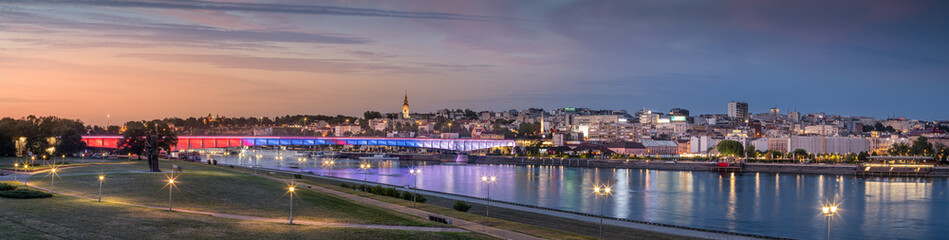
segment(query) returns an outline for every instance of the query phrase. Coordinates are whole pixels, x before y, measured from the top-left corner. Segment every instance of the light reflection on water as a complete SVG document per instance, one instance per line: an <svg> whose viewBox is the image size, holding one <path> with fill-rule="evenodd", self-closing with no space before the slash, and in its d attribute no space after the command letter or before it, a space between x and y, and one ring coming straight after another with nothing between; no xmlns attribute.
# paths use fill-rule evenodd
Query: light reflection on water
<svg viewBox="0 0 949 240"><path fill-rule="evenodd" d="M358 169L359 160L337 159L334 167L325 169L326 174L338 177L379 182L400 186L414 185L412 176L408 172L409 167L419 166L424 173L417 177L421 189L483 197L488 189L480 180L481 175L498 176L498 182L491 186L491 199L598 214L600 201L592 194L594 184L598 182L613 184L613 195L606 200L605 215L614 217L693 227L803 239L826 239L826 220L820 213L820 206L824 201L840 202L839 216L834 218L832 237L839 239L935 239L949 236L949 185L944 178L925 179L907 178L857 178L849 176L763 173L723 174L708 172L671 171L638 169L584 168L552 166L468 165L388 161L375 163L369 174ZM263 156L258 162L234 156L214 156L225 164L253 165L322 174L321 159L309 159L298 168L288 168L297 157L285 157L283 161L274 161L275 154L260 151Z"/></svg>

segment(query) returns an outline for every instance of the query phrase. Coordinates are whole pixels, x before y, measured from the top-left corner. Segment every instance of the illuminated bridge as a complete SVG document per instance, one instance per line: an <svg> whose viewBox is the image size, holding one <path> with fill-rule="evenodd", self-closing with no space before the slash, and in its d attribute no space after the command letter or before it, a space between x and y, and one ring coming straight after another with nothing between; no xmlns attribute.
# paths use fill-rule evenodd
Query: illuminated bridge
<svg viewBox="0 0 949 240"><path fill-rule="evenodd" d="M192 149L219 148L263 146L310 146L333 145L360 145L406 147L411 147L448 150L464 152L499 147L514 147L516 143L512 140L478 139L436 139L414 138L383 138L361 137L293 137L271 136L178 136L178 144L171 150L176 151ZM83 136L82 141L86 143L88 147L101 148L117 148L122 136Z"/></svg>

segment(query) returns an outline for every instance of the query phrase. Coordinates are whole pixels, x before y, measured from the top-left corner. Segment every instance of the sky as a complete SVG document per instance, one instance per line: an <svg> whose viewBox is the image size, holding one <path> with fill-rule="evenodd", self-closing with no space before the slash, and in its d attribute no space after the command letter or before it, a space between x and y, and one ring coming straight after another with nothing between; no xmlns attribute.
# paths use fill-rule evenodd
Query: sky
<svg viewBox="0 0 949 240"><path fill-rule="evenodd" d="M338 1L283 0L277 1L0 0L0 117L55 116L80 119L90 124L171 117L221 115L230 117L317 114L361 116L364 111L399 112L406 90L413 113L448 108L501 111L510 109L579 107L635 110L643 108L664 112L677 106L693 113L725 113L728 101L748 101L752 113L766 112L772 106L787 111L878 117L896 116L925 120L949 120L949 1L775 1L765 0L731 1L628 0L606 1L529 0L463 1L432 0Z"/></svg>

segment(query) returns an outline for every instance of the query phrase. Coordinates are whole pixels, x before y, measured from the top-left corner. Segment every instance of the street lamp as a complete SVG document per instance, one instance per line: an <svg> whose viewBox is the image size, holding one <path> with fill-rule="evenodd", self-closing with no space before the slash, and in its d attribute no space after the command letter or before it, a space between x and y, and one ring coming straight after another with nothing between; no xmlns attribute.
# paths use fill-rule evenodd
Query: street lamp
<svg viewBox="0 0 949 240"><path fill-rule="evenodd" d="M293 202L292 200L295 193L295 185L290 185L288 188L288 192L290 195L290 204L289 209L290 207L289 216L289 224L292 225L293 223Z"/></svg>
<svg viewBox="0 0 949 240"><path fill-rule="evenodd" d="M415 169L410 169L410 173L413 177L413 178L415 193L413 196L413 204L416 208L417 206L417 199L418 193L417 195L418 184L417 179L418 179L417 175L419 175L422 173L421 169L417 168Z"/></svg>
<svg viewBox="0 0 949 240"><path fill-rule="evenodd" d="M323 174L322 172L321 176L325 175L326 169L327 165L328 166L332 167L335 163L335 161L333 160L325 160L322 162L323 170Z"/></svg>
<svg viewBox="0 0 949 240"><path fill-rule="evenodd" d="M53 194L54 192L54 183L55 178L58 174L57 172L57 168L55 165L51 165L50 168L50 173L48 174L51 178L51 184L50 193Z"/></svg>
<svg viewBox="0 0 949 240"><path fill-rule="evenodd" d="M14 175L13 173L15 180L16 182L17 180L17 174L19 166L19 163L15 163L14 171Z"/></svg>
<svg viewBox="0 0 949 240"><path fill-rule="evenodd" d="M360 170L361 168L364 172L364 182L368 182L367 177L368 177L368 173L371 169L371 163L361 163L360 166Z"/></svg>
<svg viewBox="0 0 949 240"><path fill-rule="evenodd" d="M165 176L167 177L167 183L164 185L169 188L169 207L168 209L170 213L172 210L172 191L176 186L176 177L173 175L169 176Z"/></svg>
<svg viewBox="0 0 949 240"><path fill-rule="evenodd" d="M831 226L832 220L837 211L837 205L828 203L823 206L822 207L822 213L827 219L827 239L830 239L831 230Z"/></svg>
<svg viewBox="0 0 949 240"><path fill-rule="evenodd" d="M102 187L104 180L104 175L99 175L98 180L99 178L99 187L98 202L101 202L102 191Z"/></svg>
<svg viewBox="0 0 949 240"><path fill-rule="evenodd" d="M601 185L594 185L594 189L593 192L595 196L601 200L600 205L600 219L599 238L602 239L603 224L604 212L605 199L611 195L611 186L605 185L599 186Z"/></svg>
<svg viewBox="0 0 949 240"><path fill-rule="evenodd" d="M487 188L486 209L486 225L489 224L489 219L490 199L490 188L491 184L496 182L497 178L494 176L489 177L487 176L482 176L482 182L486 184L487 184Z"/></svg>

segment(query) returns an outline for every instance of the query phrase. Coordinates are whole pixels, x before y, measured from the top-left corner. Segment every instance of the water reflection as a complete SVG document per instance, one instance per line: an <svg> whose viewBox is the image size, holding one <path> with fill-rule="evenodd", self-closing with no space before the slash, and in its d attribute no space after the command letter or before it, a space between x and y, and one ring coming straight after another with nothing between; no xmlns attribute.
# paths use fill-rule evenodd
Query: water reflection
<svg viewBox="0 0 949 240"><path fill-rule="evenodd" d="M412 177L408 173L408 168L417 166L423 170L418 182L421 189L484 197L486 187L480 180L481 175L493 175L499 178L492 188L491 198L500 200L595 214L599 214L599 203L592 193L593 184L600 182L613 184L613 195L605 201L605 216L710 229L715 229L801 239L826 239L826 222L820 212L820 204L827 201L840 203L839 215L834 219L832 237L852 239L934 239L949 236L949 185L947 179L881 178L856 178L848 176L784 174L768 173L720 174L711 172L665 171L638 169L598 169L555 166L470 165L424 163L391 161L374 163L372 172L367 175L358 171L358 160L338 160L334 167L326 170L326 174L339 177L361 180L365 177L369 180L400 186L412 185ZM261 150L261 159L216 156L231 164L255 164L270 168L281 168L295 171L320 173L323 159L310 159L298 168L289 168L290 164L278 161L273 157L284 155Z"/></svg>

